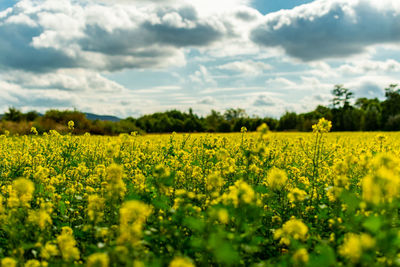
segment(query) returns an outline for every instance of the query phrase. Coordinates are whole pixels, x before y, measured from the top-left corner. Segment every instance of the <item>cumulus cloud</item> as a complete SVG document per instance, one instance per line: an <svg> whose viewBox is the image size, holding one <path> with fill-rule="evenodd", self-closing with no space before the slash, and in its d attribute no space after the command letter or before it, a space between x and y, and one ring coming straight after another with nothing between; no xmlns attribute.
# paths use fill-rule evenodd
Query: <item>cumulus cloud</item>
<svg viewBox="0 0 400 267"><path fill-rule="evenodd" d="M222 65L218 67L218 69L231 71L243 74L250 75L258 75L262 74L265 70L271 70L272 66L263 62L257 61L248 60L244 61L236 61L227 63Z"/></svg>
<svg viewBox="0 0 400 267"><path fill-rule="evenodd" d="M13 73L14 78L8 79L9 81L0 80L0 106L3 110L10 106L20 108L24 111L33 110L44 112L49 108L68 109L75 107L83 111L101 114L111 114L123 117L129 116L138 110L145 111L160 104L154 100L144 99L139 95L103 77L97 77L89 73L84 73L75 75L68 77L69 73L62 73L52 77L49 75L49 82L41 82L35 79L32 84L24 80L29 78L26 73ZM76 84L82 84L81 90L66 90L64 87L72 88Z"/></svg>
<svg viewBox="0 0 400 267"><path fill-rule="evenodd" d="M283 10L266 15L263 22L252 31L251 37L254 42L262 46L271 47L280 47L289 55L305 61L316 60L326 58L343 57L364 52L366 47L379 44L398 43L400 39L400 2L392 0L318 0L311 3L299 6L290 10Z"/></svg>
<svg viewBox="0 0 400 267"><path fill-rule="evenodd" d="M202 65L200 65L198 70L193 73L194 74L189 75L189 78L190 82L199 85L207 85L209 86L216 85L216 81L215 81L206 67Z"/></svg>
<svg viewBox="0 0 400 267"><path fill-rule="evenodd" d="M338 69L338 71L345 75L355 75L371 73L393 73L400 72L400 62L392 59L387 59L389 60L383 61L363 60L357 61L342 65Z"/></svg>
<svg viewBox="0 0 400 267"><path fill-rule="evenodd" d="M296 83L287 79L282 77L277 77L279 78L272 78L267 80L266 83L268 86L273 87L278 87L291 88L296 86Z"/></svg>
<svg viewBox="0 0 400 267"><path fill-rule="evenodd" d="M217 0L219 1L211 0L85 0L89 2L94 2L112 5L119 4L140 6L158 5L165 5L171 7L177 7L185 5L190 5L196 8L200 14L205 15L223 13L234 10L239 6L248 6L251 2L251 0Z"/></svg>
<svg viewBox="0 0 400 267"><path fill-rule="evenodd" d="M254 106L261 106L261 107L265 106L269 107L277 105L277 103L276 99L274 99L267 95L259 95L255 100L253 103Z"/></svg>
<svg viewBox="0 0 400 267"><path fill-rule="evenodd" d="M214 105L216 104L216 100L212 97L210 96L206 96L208 97L204 97L197 101L197 104L206 105Z"/></svg>
<svg viewBox="0 0 400 267"><path fill-rule="evenodd" d="M4 75L4 80L10 83L14 83L29 89L45 89L56 90L71 91L102 92L109 92L118 93L126 89L119 84L104 77L97 72L81 69L61 69L54 72L39 74L35 74L30 72L14 71L9 72Z"/></svg>
<svg viewBox="0 0 400 267"><path fill-rule="evenodd" d="M383 98L385 93L384 89L388 87L390 83L391 84L400 84L400 79L396 78L386 75L370 75L366 76L361 76L354 78L348 82L343 85L348 88L354 92L356 98L362 97L375 98L373 97Z"/></svg>
<svg viewBox="0 0 400 267"><path fill-rule="evenodd" d="M205 47L232 34L232 26L224 22L217 15L200 16L195 5L186 5L177 7L169 6L151 6L137 7L133 5L126 6L93 4L81 5L74 1L66 0L46 0L42 1L22 0L12 8L0 13L0 45L2 49L0 56L0 66L4 69L17 69L29 71L44 72L62 68L84 68L103 71L114 71L127 68L158 68L173 65L177 66L185 64L184 47Z"/></svg>

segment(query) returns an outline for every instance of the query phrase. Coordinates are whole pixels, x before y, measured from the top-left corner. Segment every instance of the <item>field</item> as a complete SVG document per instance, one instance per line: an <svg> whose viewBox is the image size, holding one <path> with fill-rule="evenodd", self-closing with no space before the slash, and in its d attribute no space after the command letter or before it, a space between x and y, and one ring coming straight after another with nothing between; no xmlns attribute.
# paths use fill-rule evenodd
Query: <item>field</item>
<svg viewBox="0 0 400 267"><path fill-rule="evenodd" d="M265 125L259 127L258 132L229 134L152 135L140 136L135 134L112 137L61 135L54 130L43 136L30 135L26 136L0 136L0 170L1 184L0 207L0 248L1 266L69 266L73 265L104 266L258 266L277 265L281 266L400 265L400 227L399 223L400 187L400 133L329 133L331 124L321 119L312 133L270 133ZM73 122L68 126L73 133Z"/></svg>

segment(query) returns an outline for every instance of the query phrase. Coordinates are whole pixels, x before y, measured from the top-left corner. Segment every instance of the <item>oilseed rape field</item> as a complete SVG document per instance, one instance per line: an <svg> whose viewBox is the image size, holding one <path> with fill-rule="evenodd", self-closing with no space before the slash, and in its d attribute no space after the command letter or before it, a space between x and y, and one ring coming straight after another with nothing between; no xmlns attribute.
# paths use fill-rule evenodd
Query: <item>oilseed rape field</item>
<svg viewBox="0 0 400 267"><path fill-rule="evenodd" d="M313 128L313 133L270 133L266 124L260 126L257 132L249 133L243 127L241 133L229 134L181 134L140 136L133 133L116 137L84 136L73 136L73 122L69 122L70 134L62 135L53 131L38 137L34 128L29 136L0 135L0 250L1 266L261 266L400 266L400 222L399 218L400 196L400 133L330 133L331 122L321 119Z"/></svg>

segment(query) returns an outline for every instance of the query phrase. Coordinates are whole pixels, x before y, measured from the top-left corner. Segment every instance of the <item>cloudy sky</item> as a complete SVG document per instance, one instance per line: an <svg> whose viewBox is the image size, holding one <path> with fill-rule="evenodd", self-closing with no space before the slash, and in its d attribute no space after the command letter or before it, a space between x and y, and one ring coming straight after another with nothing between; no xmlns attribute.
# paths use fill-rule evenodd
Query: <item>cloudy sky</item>
<svg viewBox="0 0 400 267"><path fill-rule="evenodd" d="M0 113L12 105L25 111L32 110L44 111L50 108L67 109L76 108L83 111L127 117L174 109L187 111L190 107L199 114L207 114L212 109L222 111L228 108L244 108L249 115L278 116L287 110L300 112L313 110L318 104L329 104L331 90L335 84L343 84L354 92L357 97L384 97L384 88L391 83L400 83L400 0L164 0L0 0Z"/></svg>

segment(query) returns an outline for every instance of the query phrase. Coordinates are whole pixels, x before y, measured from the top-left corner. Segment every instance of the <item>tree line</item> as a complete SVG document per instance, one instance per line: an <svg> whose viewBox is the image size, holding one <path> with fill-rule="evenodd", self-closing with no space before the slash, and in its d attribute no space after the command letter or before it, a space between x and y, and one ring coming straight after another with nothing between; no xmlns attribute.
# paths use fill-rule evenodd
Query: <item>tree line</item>
<svg viewBox="0 0 400 267"><path fill-rule="evenodd" d="M24 113L17 109L12 107L2 116L0 124L0 131L4 133L6 129L12 133L23 134L29 134L32 126L36 128L40 134L54 129L62 133L68 131L67 123L71 120L75 123L74 133L81 134L87 132L98 135L114 135L133 132L144 133L196 132L239 132L243 126L249 131L255 131L260 124L266 123L272 131L311 131L313 125L322 117L332 121L334 131L400 131L400 89L398 85L392 83L385 91L385 99L381 100L377 98L362 98L354 99L354 93L340 85L335 85L332 91L332 97L330 105L326 106L319 105L313 111L305 113L287 112L278 119L271 117L260 118L248 115L244 109L228 109L223 113L213 110L206 116L198 116L191 109L187 112L172 110L164 112L159 112L137 118L130 117L117 121L89 120L84 113L76 110L67 110L61 111L53 109L46 112L42 115L34 111Z"/></svg>

